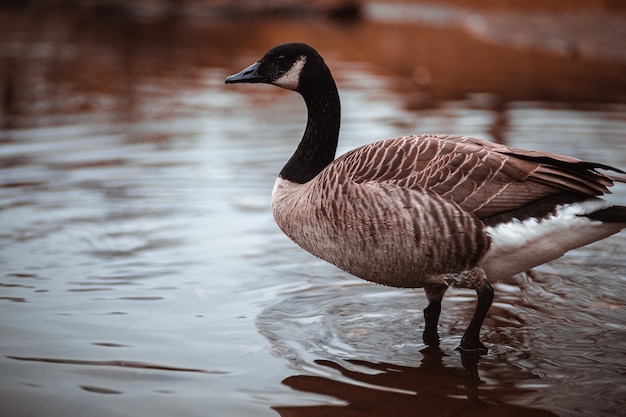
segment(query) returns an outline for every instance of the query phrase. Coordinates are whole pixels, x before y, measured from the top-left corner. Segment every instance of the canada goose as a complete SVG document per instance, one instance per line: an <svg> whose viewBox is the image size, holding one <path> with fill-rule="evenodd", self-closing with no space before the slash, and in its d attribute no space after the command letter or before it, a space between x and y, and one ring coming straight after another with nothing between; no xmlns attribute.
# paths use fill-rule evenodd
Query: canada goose
<svg viewBox="0 0 626 417"><path fill-rule="evenodd" d="M436 337L442 297L449 286L476 289L478 301L473 317L459 344L462 351L487 352L479 337L480 329L493 299L493 289L489 282L507 277L560 257L567 251L613 235L626 227L626 206L613 206L596 196L608 193L614 181L626 182L626 177L600 173L598 169L624 173L619 169L552 153L523 150L468 137L439 135L418 135L384 140L357 148L335 159L340 123L340 101L334 80L322 57L310 46L300 43L290 43L273 47L257 62L238 73L226 78L226 83L268 83L301 93L307 106L308 120L304 134L295 152L281 171L272 192L272 210L277 223L284 233L305 250L360 278L393 287L424 288L429 303L425 310L425 337Z"/></svg>

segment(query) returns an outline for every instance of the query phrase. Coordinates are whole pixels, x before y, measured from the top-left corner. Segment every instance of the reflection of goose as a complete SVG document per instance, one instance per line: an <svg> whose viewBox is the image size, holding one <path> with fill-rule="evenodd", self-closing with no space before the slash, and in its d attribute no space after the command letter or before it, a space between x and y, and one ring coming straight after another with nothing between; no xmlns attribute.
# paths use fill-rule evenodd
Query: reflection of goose
<svg viewBox="0 0 626 417"><path fill-rule="evenodd" d="M350 361L347 367L331 361L323 360L315 361L318 366L332 369L339 372L342 376L332 378L325 376L299 375L286 378L282 383L294 389L338 398L347 402L346 406L317 405L313 406L282 406L273 408L283 417L334 416L338 417L361 416L413 416L420 415L431 416L456 415L489 417L498 416L556 417L554 413L540 409L507 404L505 398L521 398L527 391L521 388L511 391L510 383L479 391L479 382L476 378L476 361L464 368L445 366L442 360L443 354L437 346L431 346L421 351L423 357L421 365L417 368L383 363L372 363L365 361Z"/></svg>
<svg viewBox="0 0 626 417"><path fill-rule="evenodd" d="M521 150L472 138L437 135L414 136L385 140L357 148L335 160L340 121L340 103L336 86L328 67L312 47L298 43L276 46L255 64L226 79L227 83L268 83L299 92L307 103L308 119L304 135L296 151L281 172L273 191L272 206L276 222L286 234L304 249L363 279L395 287L424 287L429 303L425 311L426 336L435 336L443 296L448 286L477 289L478 306L461 342L461 349L484 353L486 349L479 339L480 328L493 299L493 290L489 282L521 272L554 259L571 249L608 237L626 227L626 207L613 206L594 196L605 194L614 181L626 181L624 177L601 174L598 169L624 172L611 167L550 153Z"/></svg>

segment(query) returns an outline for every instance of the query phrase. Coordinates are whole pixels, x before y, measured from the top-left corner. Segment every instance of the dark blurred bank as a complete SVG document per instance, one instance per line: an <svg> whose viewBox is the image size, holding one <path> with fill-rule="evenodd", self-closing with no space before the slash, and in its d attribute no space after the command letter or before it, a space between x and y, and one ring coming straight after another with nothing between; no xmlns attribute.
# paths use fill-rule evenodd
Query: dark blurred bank
<svg viewBox="0 0 626 417"><path fill-rule="evenodd" d="M529 100L588 106L593 103L626 103L626 3L615 0L563 0L507 2L450 0L436 3L417 1L399 3L321 0L304 4L292 1L233 1L149 0L133 2L115 1L10 0L0 2L0 105L4 127L58 122L77 113L107 114L125 120L155 116L155 109L147 108L156 96L166 96L171 92L194 84L206 68L222 68L225 74L239 69L274 44L291 41L303 41L313 44L329 62L346 61L365 62L380 73L393 79L392 86L401 94L408 108L432 108L442 101L464 99L479 92L478 106L499 109L507 102ZM156 110L156 116L178 111L175 102ZM145 85L156 83L162 88L156 90Z"/></svg>

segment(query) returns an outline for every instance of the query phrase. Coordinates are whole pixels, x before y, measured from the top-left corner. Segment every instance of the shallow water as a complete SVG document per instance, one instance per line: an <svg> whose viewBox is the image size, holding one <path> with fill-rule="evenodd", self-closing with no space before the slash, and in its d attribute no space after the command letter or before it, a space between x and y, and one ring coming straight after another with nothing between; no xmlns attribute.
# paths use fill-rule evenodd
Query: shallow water
<svg viewBox="0 0 626 417"><path fill-rule="evenodd" d="M502 141L511 145L560 152L624 168L626 164L626 113L622 63L581 60L491 45L453 28L369 22L345 27L316 19L268 21L141 23L122 17L28 16L3 13L3 128L0 140L0 391L4 414L15 416L117 416L170 415L253 416L510 415L609 416L624 413L626 368L626 233L574 251L554 262L495 285L496 299L484 326L483 340L492 350L476 364L463 364L456 348L476 302L473 291L451 290L444 299L439 348L427 348L420 338L426 301L421 291L392 289L362 282L303 252L279 232L269 210L269 197L276 173L292 152L305 124L304 106L299 96L266 86L224 86L224 77L252 62L272 44L293 39L319 44L338 80L344 112L340 152L377 139L419 132L457 133ZM493 66L468 64L465 82L436 52L463 60L456 52L474 50L482 57L506 50L507 60L494 60ZM398 60L396 44L417 35L416 54ZM521 61L531 69L517 72L522 87L506 78ZM612 200L626 205L626 186L617 185ZM371 44L368 55L349 47L355 44Z"/></svg>

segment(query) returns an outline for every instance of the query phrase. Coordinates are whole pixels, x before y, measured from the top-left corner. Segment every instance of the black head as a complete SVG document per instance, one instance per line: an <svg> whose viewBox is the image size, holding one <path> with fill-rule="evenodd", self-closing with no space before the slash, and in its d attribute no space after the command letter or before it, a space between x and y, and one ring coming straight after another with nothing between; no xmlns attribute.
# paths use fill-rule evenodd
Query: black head
<svg viewBox="0 0 626 417"><path fill-rule="evenodd" d="M328 70L319 54L311 47L303 43L289 43L276 46L269 50L260 60L238 73L226 78L225 83L264 83L271 84L295 91L301 91L306 82L306 78L315 77L315 72L321 69Z"/></svg>

